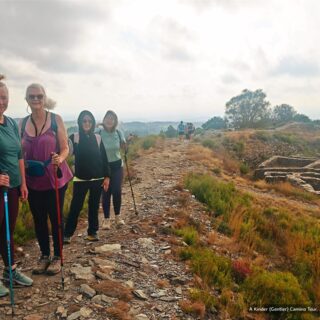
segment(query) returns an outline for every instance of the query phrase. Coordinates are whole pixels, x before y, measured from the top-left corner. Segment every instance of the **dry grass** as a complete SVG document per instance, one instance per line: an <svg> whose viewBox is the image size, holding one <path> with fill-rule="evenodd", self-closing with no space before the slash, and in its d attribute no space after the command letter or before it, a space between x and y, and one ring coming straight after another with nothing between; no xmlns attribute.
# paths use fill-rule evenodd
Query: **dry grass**
<svg viewBox="0 0 320 320"><path fill-rule="evenodd" d="M166 288L170 286L170 284L168 280L164 279L158 279L156 283L157 287L162 288Z"/></svg>
<svg viewBox="0 0 320 320"><path fill-rule="evenodd" d="M99 283L94 285L93 288L100 294L104 294L110 297L117 298L124 301L129 301L132 299L132 295L130 289L129 289L118 282L109 280L104 280Z"/></svg>
<svg viewBox="0 0 320 320"><path fill-rule="evenodd" d="M208 244L211 245L215 244L217 240L217 233L214 231L212 231L208 233L207 239L206 239Z"/></svg>
<svg viewBox="0 0 320 320"><path fill-rule="evenodd" d="M204 319L206 309L204 303L198 301L194 302L192 302L189 300L182 300L184 301L180 301L179 304L181 308L184 312L195 316L200 317L200 319Z"/></svg>
<svg viewBox="0 0 320 320"><path fill-rule="evenodd" d="M296 187L292 185L288 182L284 182L271 184L268 183L263 180L258 181L253 184L257 188L264 190L273 190L288 197L293 197L299 200L312 202L318 205L320 205L320 201L319 196L316 195L308 192L300 188Z"/></svg>
<svg viewBox="0 0 320 320"><path fill-rule="evenodd" d="M188 158L191 160L195 162L200 163L209 169L220 168L224 165L223 164L222 160L217 158L212 150L209 149L202 146L192 146L188 151Z"/></svg>
<svg viewBox="0 0 320 320"><path fill-rule="evenodd" d="M130 306L126 303L122 301L118 301L114 306L106 309L106 312L108 315L113 317L113 319L122 320L131 320L132 318L128 313L130 309Z"/></svg>

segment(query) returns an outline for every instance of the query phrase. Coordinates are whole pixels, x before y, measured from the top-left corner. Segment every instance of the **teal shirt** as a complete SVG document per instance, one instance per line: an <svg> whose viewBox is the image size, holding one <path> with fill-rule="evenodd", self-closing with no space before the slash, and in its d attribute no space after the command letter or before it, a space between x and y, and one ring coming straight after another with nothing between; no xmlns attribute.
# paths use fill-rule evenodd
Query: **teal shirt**
<svg viewBox="0 0 320 320"><path fill-rule="evenodd" d="M107 154L108 162L113 162L121 160L121 152L120 154L121 147L121 143L126 143L123 133L117 129L115 131L111 132L105 131L107 130L102 130L100 134Z"/></svg>
<svg viewBox="0 0 320 320"><path fill-rule="evenodd" d="M0 125L0 168L1 172L6 171L10 178L10 188L18 187L21 183L20 169L18 160L22 159L21 141L17 124L14 120L5 116L4 119L4 123Z"/></svg>

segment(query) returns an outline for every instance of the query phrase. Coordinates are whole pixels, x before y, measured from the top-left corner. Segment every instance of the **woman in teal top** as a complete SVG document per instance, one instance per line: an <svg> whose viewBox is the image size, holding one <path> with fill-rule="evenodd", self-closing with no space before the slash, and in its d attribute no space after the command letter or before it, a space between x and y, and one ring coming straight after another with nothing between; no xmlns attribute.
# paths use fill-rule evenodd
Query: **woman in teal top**
<svg viewBox="0 0 320 320"><path fill-rule="evenodd" d="M108 110L105 116L102 123L104 130L101 131L101 137L106 151L110 169L110 176L109 189L106 191L102 190L102 198L104 215L105 219L102 226L102 229L110 229L111 226L110 217L111 196L115 214L115 220L117 225L123 225L124 221L120 218L122 189L123 173L123 162L121 156L121 149L126 149L126 142L124 136L117 128L118 122L118 118L114 111Z"/></svg>
<svg viewBox="0 0 320 320"><path fill-rule="evenodd" d="M17 124L13 119L3 115L8 106L9 99L9 95L7 87L4 82L1 81L4 77L0 74L0 188L6 188L8 197L10 236L11 261L9 261L6 234L6 227L4 201L3 193L0 194L0 252L5 266L2 277L5 283L9 281L9 271L11 266L12 272L13 283L25 286L31 286L33 282L30 278L20 272L16 267L14 260L13 232L18 214L19 204L19 195L24 202L28 198L24 169L24 163L22 158L21 143ZM0 297L9 294L9 290L5 287L3 282L0 279Z"/></svg>

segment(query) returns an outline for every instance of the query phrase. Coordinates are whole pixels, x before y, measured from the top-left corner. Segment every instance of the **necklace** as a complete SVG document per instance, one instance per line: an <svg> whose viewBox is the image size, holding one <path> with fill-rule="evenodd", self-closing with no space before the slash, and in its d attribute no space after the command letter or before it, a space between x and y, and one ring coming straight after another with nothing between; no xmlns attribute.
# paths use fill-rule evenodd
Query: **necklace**
<svg viewBox="0 0 320 320"><path fill-rule="evenodd" d="M38 135L38 131L37 126L32 116L32 113L30 116L31 121L35 129L35 136L40 136L41 135L44 128L46 124L48 115L48 111L46 111L46 114L44 123L39 133L39 135Z"/></svg>

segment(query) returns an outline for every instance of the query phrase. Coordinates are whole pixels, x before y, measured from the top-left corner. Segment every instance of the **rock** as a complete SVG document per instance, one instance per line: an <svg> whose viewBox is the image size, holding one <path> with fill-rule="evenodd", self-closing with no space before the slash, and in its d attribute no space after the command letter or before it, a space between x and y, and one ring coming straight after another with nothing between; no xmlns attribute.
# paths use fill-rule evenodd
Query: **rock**
<svg viewBox="0 0 320 320"><path fill-rule="evenodd" d="M23 320L43 320L44 318L42 315L38 314L33 314L29 315L23 318Z"/></svg>
<svg viewBox="0 0 320 320"><path fill-rule="evenodd" d="M136 315L134 319L137 320L149 320L148 316L147 316L144 314L140 314Z"/></svg>
<svg viewBox="0 0 320 320"><path fill-rule="evenodd" d="M155 246L153 244L154 242L152 238L139 238L137 241L141 247L142 246L143 248L147 248L151 249Z"/></svg>
<svg viewBox="0 0 320 320"><path fill-rule="evenodd" d="M56 314L60 316L66 311L64 307L63 306L59 306L56 311Z"/></svg>
<svg viewBox="0 0 320 320"><path fill-rule="evenodd" d="M134 287L134 282L130 280L126 281L125 283L129 288L133 289Z"/></svg>
<svg viewBox="0 0 320 320"><path fill-rule="evenodd" d="M79 280L87 280L87 281L96 279L95 278L95 276L93 275L91 267L84 267L78 264L74 264L71 268L70 270L71 274L74 274L76 279Z"/></svg>
<svg viewBox="0 0 320 320"><path fill-rule="evenodd" d="M182 288L181 287L177 287L176 289L175 287L175 290L178 295L182 295Z"/></svg>
<svg viewBox="0 0 320 320"><path fill-rule="evenodd" d="M154 293L151 294L151 297L154 298L158 298L163 297L167 295L167 290L159 290L158 292Z"/></svg>
<svg viewBox="0 0 320 320"><path fill-rule="evenodd" d="M97 277L103 280L109 280L112 278L108 275L110 274L104 273L106 272L97 271L96 274Z"/></svg>
<svg viewBox="0 0 320 320"><path fill-rule="evenodd" d="M84 307L80 309L80 315L85 318L88 318L91 314L93 311L91 309Z"/></svg>
<svg viewBox="0 0 320 320"><path fill-rule="evenodd" d="M96 291L86 284L82 284L80 288L80 292L87 296L87 297L91 298L95 296L96 295Z"/></svg>
<svg viewBox="0 0 320 320"><path fill-rule="evenodd" d="M134 290L133 293L136 297L142 300L148 300L148 298L143 291L144 290Z"/></svg>
<svg viewBox="0 0 320 320"><path fill-rule="evenodd" d="M67 320L76 320L80 318L81 316L81 315L80 311L76 311L78 312L75 312L68 316Z"/></svg>
<svg viewBox="0 0 320 320"><path fill-rule="evenodd" d="M159 300L167 302L173 302L181 299L181 297L160 297Z"/></svg>
<svg viewBox="0 0 320 320"><path fill-rule="evenodd" d="M105 245L98 247L95 248L95 252L97 253L114 252L120 252L121 250L121 245L119 244L105 244Z"/></svg>

